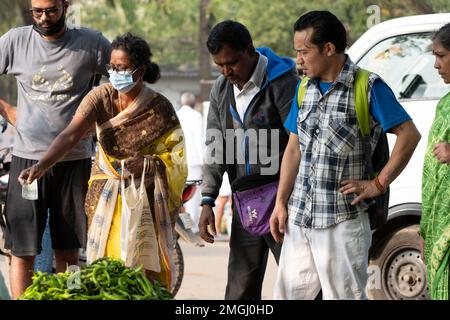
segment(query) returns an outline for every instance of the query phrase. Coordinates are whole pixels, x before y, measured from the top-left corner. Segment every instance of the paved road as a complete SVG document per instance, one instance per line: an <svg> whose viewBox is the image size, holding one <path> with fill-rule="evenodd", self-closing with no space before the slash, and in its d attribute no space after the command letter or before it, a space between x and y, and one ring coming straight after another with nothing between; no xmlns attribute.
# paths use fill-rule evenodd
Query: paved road
<svg viewBox="0 0 450 320"><path fill-rule="evenodd" d="M207 245L201 248L193 246L182 241L180 243L184 255L185 273L182 285L176 297L177 300L223 300L224 298L227 276L227 269L229 249L228 242L224 241L218 242L212 245ZM262 298L264 300L272 299L272 294L276 273L276 264L273 257L270 253L263 289Z"/></svg>

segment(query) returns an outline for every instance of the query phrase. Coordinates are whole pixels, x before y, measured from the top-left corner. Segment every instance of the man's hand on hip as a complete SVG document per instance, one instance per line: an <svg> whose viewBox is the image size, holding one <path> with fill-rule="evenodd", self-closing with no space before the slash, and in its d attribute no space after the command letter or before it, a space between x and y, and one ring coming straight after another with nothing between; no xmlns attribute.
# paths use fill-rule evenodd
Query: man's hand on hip
<svg viewBox="0 0 450 320"><path fill-rule="evenodd" d="M380 191L376 184L375 180L346 180L341 182L342 187L339 190L342 194L347 195L353 193L358 196L352 201L351 205L355 205L359 204L362 200L377 197L384 193Z"/></svg>

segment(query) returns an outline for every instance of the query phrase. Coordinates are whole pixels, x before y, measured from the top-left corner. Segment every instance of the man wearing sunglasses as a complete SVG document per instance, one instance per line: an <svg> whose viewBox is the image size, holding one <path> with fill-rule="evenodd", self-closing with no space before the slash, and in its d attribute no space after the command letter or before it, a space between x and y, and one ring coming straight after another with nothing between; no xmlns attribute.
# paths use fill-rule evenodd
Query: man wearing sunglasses
<svg viewBox="0 0 450 320"><path fill-rule="evenodd" d="M36 163L48 149L52 141L70 122L79 104L102 74L107 76L106 64L109 60L110 52L110 43L100 32L84 28L74 27L66 25L66 16L69 5L67 0L31 0L30 12L34 21L34 25L13 29L0 37L0 75L7 73L16 77L18 85L18 97L17 110L0 99L0 114L16 127L16 131L5 214L7 225L5 232L5 247L11 250L12 257L10 277L12 298L18 298L30 284L35 256L41 252L41 242L49 211L50 232L56 259L56 272L64 272L68 266L78 264L78 248L84 248L86 244L86 219L84 209L84 200L90 174L92 147L92 137L84 138L54 169L38 181L37 187L28 186L38 197L22 197L22 187L18 181L18 176L22 170Z"/></svg>

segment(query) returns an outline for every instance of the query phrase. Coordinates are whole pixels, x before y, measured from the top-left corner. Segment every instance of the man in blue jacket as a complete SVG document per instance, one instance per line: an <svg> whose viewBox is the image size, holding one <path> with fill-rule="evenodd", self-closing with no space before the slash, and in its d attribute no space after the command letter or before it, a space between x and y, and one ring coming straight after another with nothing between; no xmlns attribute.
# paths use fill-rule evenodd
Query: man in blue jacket
<svg viewBox="0 0 450 320"><path fill-rule="evenodd" d="M211 92L207 126L206 143L207 147L203 176L204 182L202 190L202 212L199 223L200 235L206 242L213 243L216 232L214 220L213 207L220 188L224 172L228 173L233 192L239 189L239 185L245 184L254 187L279 179L279 168L284 150L288 141L288 135L283 124L289 112L298 78L294 61L288 58L280 58L269 48L255 49L250 33L244 25L233 21L223 21L214 27L208 38L207 47L222 75L216 81ZM278 263L281 245L276 244L270 233L259 236L255 236L246 231L233 205L233 218L230 242L230 252L228 268L228 278L225 299L261 299L261 292L269 249Z"/></svg>

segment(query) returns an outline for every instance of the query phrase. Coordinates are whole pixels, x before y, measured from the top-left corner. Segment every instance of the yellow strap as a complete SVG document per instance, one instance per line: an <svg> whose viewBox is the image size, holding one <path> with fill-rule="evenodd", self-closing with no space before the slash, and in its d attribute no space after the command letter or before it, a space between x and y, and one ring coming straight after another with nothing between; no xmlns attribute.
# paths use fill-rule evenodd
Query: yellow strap
<svg viewBox="0 0 450 320"><path fill-rule="evenodd" d="M305 94L306 94L308 81L310 80L309 78L305 76L301 81L301 82L298 89L297 98L298 107L300 110Z"/></svg>
<svg viewBox="0 0 450 320"><path fill-rule="evenodd" d="M91 185L94 181L105 180L111 179L112 177L106 174L99 174L92 176L89 181L88 184L90 188Z"/></svg>
<svg viewBox="0 0 450 320"><path fill-rule="evenodd" d="M106 154L100 144L101 143L98 143L99 157L103 157L104 163L113 174L114 176L109 175L104 173L97 174L92 176L88 182L88 186L91 187L91 184L95 181L113 179L120 179L120 176L111 164L109 159L113 159Z"/></svg>
<svg viewBox="0 0 450 320"><path fill-rule="evenodd" d="M98 144L100 155L101 156L104 158L106 165L111 172L113 173L115 178L120 179L120 176L111 164L109 160L110 159L115 159L113 158L108 156L104 151L100 144L100 143Z"/></svg>

